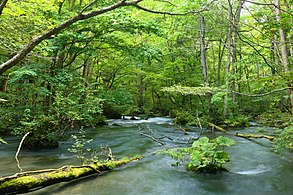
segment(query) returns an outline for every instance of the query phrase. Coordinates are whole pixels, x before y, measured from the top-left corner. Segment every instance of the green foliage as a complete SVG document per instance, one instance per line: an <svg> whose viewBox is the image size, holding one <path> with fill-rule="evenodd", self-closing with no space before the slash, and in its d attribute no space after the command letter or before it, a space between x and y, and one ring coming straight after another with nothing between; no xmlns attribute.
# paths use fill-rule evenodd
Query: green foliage
<svg viewBox="0 0 293 195"><path fill-rule="evenodd" d="M292 125L293 122L292 115L288 113L280 112L276 110L277 111L272 112L268 112L264 113L259 116L259 120L258 121L264 125L274 127L280 128L284 128Z"/></svg>
<svg viewBox="0 0 293 195"><path fill-rule="evenodd" d="M117 88L108 90L102 89L98 90L98 97L102 99L104 103L103 104L103 112L107 117L112 118L121 118L121 114L122 115L130 114L132 112L131 109L133 106L134 100L133 102L132 97L130 93L126 89L120 88Z"/></svg>
<svg viewBox="0 0 293 195"><path fill-rule="evenodd" d="M186 166L187 170L203 173L213 173L227 170L222 166L230 160L228 153L224 151L224 147L233 145L236 143L234 140L221 136L220 136L215 139L211 140L207 137L203 137L193 142L192 146L187 148L179 148L167 150L163 152L171 157L176 160L177 160L176 165L187 161Z"/></svg>
<svg viewBox="0 0 293 195"><path fill-rule="evenodd" d="M61 119L62 123L68 123L73 127L81 125L88 126L95 126L98 116L102 113L101 104L101 99L96 97L92 94L90 94L88 90L84 89L84 86L80 85L74 86L75 90L68 93L68 91L63 91L56 94L55 101L53 104L52 109L53 113L55 113L59 119Z"/></svg>
<svg viewBox="0 0 293 195"><path fill-rule="evenodd" d="M187 87L177 86L174 86L170 87L165 87L161 90L163 91L173 93L178 93L184 95L205 95L209 93L214 93L212 92L216 91L216 88L206 87Z"/></svg>
<svg viewBox="0 0 293 195"><path fill-rule="evenodd" d="M79 159L80 159L82 165L84 165L88 164L92 162L97 162L98 160L98 159L93 150L85 147L88 143L92 142L92 139L86 139L84 133L85 132L81 129L77 135L71 135L71 136L74 141L73 145L67 150L75 154L75 156ZM89 153L92 153L92 158L89 159L88 156Z"/></svg>
<svg viewBox="0 0 293 195"><path fill-rule="evenodd" d="M176 110L172 112L172 117L175 117L174 122L177 124L183 125L190 124L194 123L195 119L196 119L195 116L191 115L193 114L187 111L180 110Z"/></svg>
<svg viewBox="0 0 293 195"><path fill-rule="evenodd" d="M224 119L223 123L227 126L230 127L245 127L249 126L249 121L250 117L242 115L228 115L228 117Z"/></svg>
<svg viewBox="0 0 293 195"><path fill-rule="evenodd" d="M274 140L275 145L274 146L275 151L283 155L286 150L289 149L292 151L293 149L293 126L290 126L278 131L279 134L278 134Z"/></svg>

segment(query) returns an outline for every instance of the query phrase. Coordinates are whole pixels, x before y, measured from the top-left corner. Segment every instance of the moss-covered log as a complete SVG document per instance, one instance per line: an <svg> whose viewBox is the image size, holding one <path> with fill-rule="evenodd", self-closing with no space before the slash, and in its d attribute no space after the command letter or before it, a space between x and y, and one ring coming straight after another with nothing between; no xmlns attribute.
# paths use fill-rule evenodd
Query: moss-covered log
<svg viewBox="0 0 293 195"><path fill-rule="evenodd" d="M269 140L270 141L274 141L274 137L272 136L263 135L251 134L240 134L236 132L235 136L236 135L238 137L242 137L247 139L252 138L264 138Z"/></svg>
<svg viewBox="0 0 293 195"><path fill-rule="evenodd" d="M31 171L19 173L12 176L2 177L0 179L0 194L15 194L28 192L43 188L60 182L69 181L94 174L98 174L102 172L110 170L114 168L133 161L140 159L140 157L124 160L110 161L103 163L94 163L89 165L79 166L65 166L58 169L51 169L35 171Z"/></svg>
<svg viewBox="0 0 293 195"><path fill-rule="evenodd" d="M221 127L216 125L212 123L208 123L209 126L223 132L226 132L226 130Z"/></svg>

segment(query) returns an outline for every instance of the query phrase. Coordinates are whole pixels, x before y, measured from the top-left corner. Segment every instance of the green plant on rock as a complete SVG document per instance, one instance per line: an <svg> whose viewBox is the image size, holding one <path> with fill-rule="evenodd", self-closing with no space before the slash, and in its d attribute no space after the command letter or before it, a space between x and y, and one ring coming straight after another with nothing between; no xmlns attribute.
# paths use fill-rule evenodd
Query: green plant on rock
<svg viewBox="0 0 293 195"><path fill-rule="evenodd" d="M203 137L193 142L192 147L182 148L177 148L168 150L163 152L174 159L177 160L176 165L178 165L187 161L186 166L186 170L193 171L203 173L214 173L228 170L223 167L223 165L230 160L228 153L223 149L227 146L231 146L237 143L233 140L222 136L220 136L212 140L206 137Z"/></svg>

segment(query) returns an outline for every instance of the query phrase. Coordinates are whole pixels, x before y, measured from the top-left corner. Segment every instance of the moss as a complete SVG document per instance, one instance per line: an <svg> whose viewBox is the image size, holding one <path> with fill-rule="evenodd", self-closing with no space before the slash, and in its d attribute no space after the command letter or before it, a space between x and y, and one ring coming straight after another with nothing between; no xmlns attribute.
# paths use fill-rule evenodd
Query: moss
<svg viewBox="0 0 293 195"><path fill-rule="evenodd" d="M17 177L13 178L14 177L8 178L0 178L0 194L4 194L9 193L11 194L27 192L31 191L33 189L44 187L60 182L66 181L70 181L81 177L104 171L110 170L114 168L128 163L139 159L142 157L133 157L135 158L113 161L109 161L102 163L94 163L89 165L79 166L67 166L47 172L43 172L39 174L29 175L21 175ZM28 172L25 174L34 174L29 172Z"/></svg>

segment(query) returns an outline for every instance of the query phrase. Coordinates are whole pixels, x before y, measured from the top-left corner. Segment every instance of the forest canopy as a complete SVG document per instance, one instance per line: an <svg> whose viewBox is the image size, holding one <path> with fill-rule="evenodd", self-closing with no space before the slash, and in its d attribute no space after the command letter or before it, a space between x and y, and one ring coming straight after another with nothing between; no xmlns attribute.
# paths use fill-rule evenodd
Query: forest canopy
<svg viewBox="0 0 293 195"><path fill-rule="evenodd" d="M119 118L123 115L168 115L178 118L178 122L193 124L198 116L205 124L212 123L227 126L247 125L249 120L260 116L283 121L277 125L282 128L292 125L293 100L292 71L293 40L292 29L292 6L288 0L262 0L258 1L240 0L200 0L196 1L162 0L109 0L105 1L71 0L38 0L14 1L0 0L0 121L0 134L24 135L27 131L32 133L27 147L49 147L56 146L59 135L71 129L83 126L94 126L104 123L106 118ZM276 122L267 120L271 124ZM47 145L48 140L52 145Z"/></svg>

